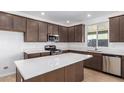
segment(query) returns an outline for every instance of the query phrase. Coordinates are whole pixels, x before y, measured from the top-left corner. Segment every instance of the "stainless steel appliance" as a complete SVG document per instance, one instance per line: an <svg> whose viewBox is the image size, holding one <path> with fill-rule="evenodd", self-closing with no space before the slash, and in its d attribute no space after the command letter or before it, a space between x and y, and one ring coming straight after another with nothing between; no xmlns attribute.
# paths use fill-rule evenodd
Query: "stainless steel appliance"
<svg viewBox="0 0 124 93"><path fill-rule="evenodd" d="M48 35L48 41L51 42L58 42L59 40L59 35Z"/></svg>
<svg viewBox="0 0 124 93"><path fill-rule="evenodd" d="M62 52L62 50L58 49L57 49L55 45L47 45L45 46L45 50L46 50L50 51L50 55L55 55L63 53Z"/></svg>
<svg viewBox="0 0 124 93"><path fill-rule="evenodd" d="M103 71L105 72L119 76L121 76L121 57L119 56L114 56L108 55L106 56L107 55L103 56Z"/></svg>

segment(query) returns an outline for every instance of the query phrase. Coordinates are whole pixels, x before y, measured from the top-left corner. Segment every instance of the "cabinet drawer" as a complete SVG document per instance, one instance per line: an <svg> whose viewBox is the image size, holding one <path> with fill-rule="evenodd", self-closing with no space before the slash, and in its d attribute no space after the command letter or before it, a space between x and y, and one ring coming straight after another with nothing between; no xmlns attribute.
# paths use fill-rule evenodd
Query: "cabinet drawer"
<svg viewBox="0 0 124 93"><path fill-rule="evenodd" d="M42 56L39 54L41 53L35 53L33 54L28 54L28 58L33 58Z"/></svg>
<svg viewBox="0 0 124 93"><path fill-rule="evenodd" d="M50 52L45 52L40 54L42 55L40 56L49 56L50 54Z"/></svg>

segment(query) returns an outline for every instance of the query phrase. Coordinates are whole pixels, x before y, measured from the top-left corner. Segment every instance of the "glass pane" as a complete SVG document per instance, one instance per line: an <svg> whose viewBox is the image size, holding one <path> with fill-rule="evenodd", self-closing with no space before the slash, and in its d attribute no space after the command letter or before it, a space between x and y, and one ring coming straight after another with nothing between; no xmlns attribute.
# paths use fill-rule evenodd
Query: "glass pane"
<svg viewBox="0 0 124 93"><path fill-rule="evenodd" d="M96 33L97 29L97 25L90 25L90 27L89 25L87 29L88 33L88 46L95 47L96 45L96 37L97 39Z"/></svg>
<svg viewBox="0 0 124 93"><path fill-rule="evenodd" d="M94 47L95 45L96 47L96 37L97 39L96 33L97 29L97 25L90 25L92 26L88 26L87 30L88 28L87 32L88 30L88 46Z"/></svg>
<svg viewBox="0 0 124 93"><path fill-rule="evenodd" d="M107 47L108 45L108 39L101 39L99 40L98 41L98 46L100 46L103 47L101 46Z"/></svg>
<svg viewBox="0 0 124 93"><path fill-rule="evenodd" d="M108 46L108 28L109 30L108 26L109 28L109 23L107 22L102 23L98 24L98 46L106 46L104 47Z"/></svg>
<svg viewBox="0 0 124 93"><path fill-rule="evenodd" d="M101 33L99 34L98 32L98 46L108 46L108 33Z"/></svg>
<svg viewBox="0 0 124 93"><path fill-rule="evenodd" d="M96 34L88 34L88 46L90 46L95 47L96 45L96 37L97 39Z"/></svg>

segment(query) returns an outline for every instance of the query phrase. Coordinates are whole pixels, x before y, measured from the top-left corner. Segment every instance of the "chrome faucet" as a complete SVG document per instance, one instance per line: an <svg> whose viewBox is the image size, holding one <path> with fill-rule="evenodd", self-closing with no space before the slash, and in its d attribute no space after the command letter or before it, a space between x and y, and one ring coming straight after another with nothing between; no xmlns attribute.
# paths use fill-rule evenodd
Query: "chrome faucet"
<svg viewBox="0 0 124 93"><path fill-rule="evenodd" d="M98 49L97 45L96 47L95 45L95 51L99 50Z"/></svg>

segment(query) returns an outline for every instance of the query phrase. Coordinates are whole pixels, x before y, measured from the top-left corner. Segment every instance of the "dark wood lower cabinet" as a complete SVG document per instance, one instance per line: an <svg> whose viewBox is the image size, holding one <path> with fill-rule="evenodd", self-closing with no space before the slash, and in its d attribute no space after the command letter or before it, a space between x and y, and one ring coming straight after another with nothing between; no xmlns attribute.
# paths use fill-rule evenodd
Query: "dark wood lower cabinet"
<svg viewBox="0 0 124 93"><path fill-rule="evenodd" d="M83 80L83 64L84 63L80 62L69 66L65 68L65 82L78 82Z"/></svg>
<svg viewBox="0 0 124 93"><path fill-rule="evenodd" d="M70 82L74 82L76 79L76 70L75 72L76 68L75 64L68 66L65 68L65 82L68 82L66 81Z"/></svg>
<svg viewBox="0 0 124 93"><path fill-rule="evenodd" d="M103 59L101 54L93 54L92 53L93 57L89 59L84 62L84 66L95 70L102 71L103 70L102 66L103 68Z"/></svg>
<svg viewBox="0 0 124 93"><path fill-rule="evenodd" d="M121 62L122 60L121 65L121 74L123 79L124 77L124 56L122 56Z"/></svg>
<svg viewBox="0 0 124 93"><path fill-rule="evenodd" d="M40 53L36 53L30 54L24 53L24 59L34 58L39 57L42 55Z"/></svg>
<svg viewBox="0 0 124 93"><path fill-rule="evenodd" d="M23 79L20 73L16 67L16 82L20 82L24 80Z"/></svg>
<svg viewBox="0 0 124 93"><path fill-rule="evenodd" d="M49 56L50 54L50 52L44 52L40 53L32 53L30 54L24 53L24 59L37 58L38 57Z"/></svg>
<svg viewBox="0 0 124 93"><path fill-rule="evenodd" d="M99 71L103 71L103 58L102 54L98 53L89 52L85 51L78 51L70 50L70 52L75 53L83 54L92 55L93 57L89 59L85 60L83 65L85 65L83 66L89 68Z"/></svg>
<svg viewBox="0 0 124 93"><path fill-rule="evenodd" d="M49 56L50 54L50 52L45 52L41 53L42 58L44 56Z"/></svg>
<svg viewBox="0 0 124 93"><path fill-rule="evenodd" d="M44 75L44 77L43 77L45 82L55 82L59 81L60 82L64 82L64 68L60 68L60 69L50 72Z"/></svg>
<svg viewBox="0 0 124 93"><path fill-rule="evenodd" d="M59 81L60 82L64 82L64 68L59 68L61 69L58 69L54 71L49 72L45 74L37 76L34 78L29 79L24 81L25 82L55 82Z"/></svg>
<svg viewBox="0 0 124 93"><path fill-rule="evenodd" d="M83 73L83 62L79 62L59 69L46 73L32 78L27 80L24 80L20 74L18 70L17 69L16 81L21 82L21 81L24 82L78 82L83 81L84 76Z"/></svg>
<svg viewBox="0 0 124 93"><path fill-rule="evenodd" d="M75 78L77 82L84 80L84 71L83 62L80 62L76 64L76 76L75 77L77 78Z"/></svg>

